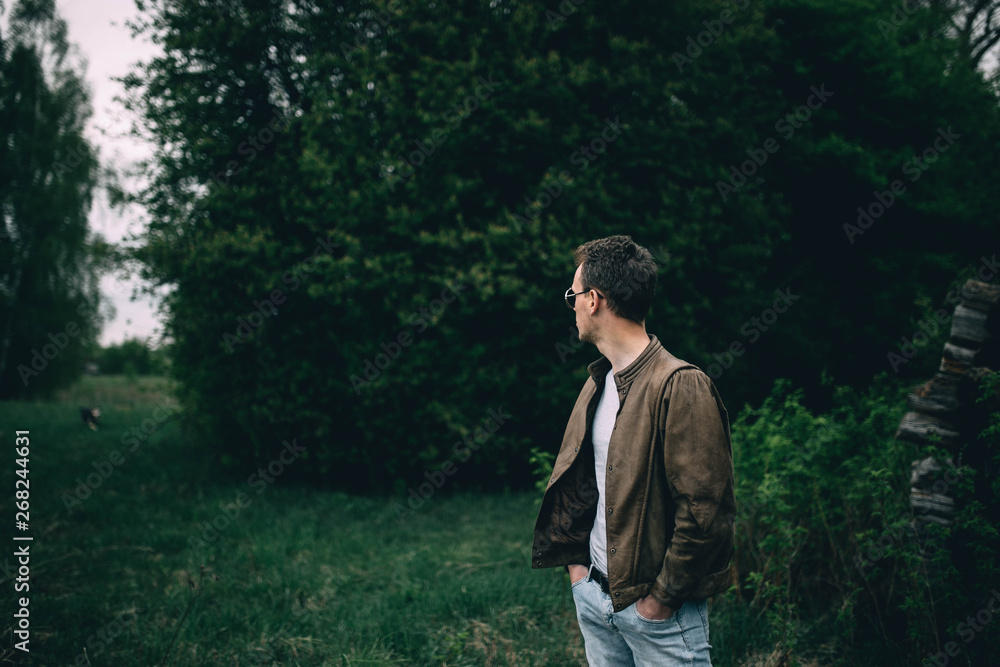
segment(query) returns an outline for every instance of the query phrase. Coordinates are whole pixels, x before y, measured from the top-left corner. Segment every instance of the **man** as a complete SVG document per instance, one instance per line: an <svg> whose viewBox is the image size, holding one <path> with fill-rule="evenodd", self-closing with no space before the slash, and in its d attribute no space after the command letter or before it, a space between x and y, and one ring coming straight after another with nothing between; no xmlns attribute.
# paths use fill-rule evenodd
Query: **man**
<svg viewBox="0 0 1000 667"><path fill-rule="evenodd" d="M657 268L649 251L623 235L583 243L575 252L576 274L564 298L575 313L580 340L596 345L603 356L588 366L590 375L574 405L536 521L532 551L532 568L566 566L590 665L685 665L710 666L707 598L727 589L732 581L730 565L735 537L734 476L728 414L711 379L702 370L671 355L645 328L645 318L655 293Z"/></svg>

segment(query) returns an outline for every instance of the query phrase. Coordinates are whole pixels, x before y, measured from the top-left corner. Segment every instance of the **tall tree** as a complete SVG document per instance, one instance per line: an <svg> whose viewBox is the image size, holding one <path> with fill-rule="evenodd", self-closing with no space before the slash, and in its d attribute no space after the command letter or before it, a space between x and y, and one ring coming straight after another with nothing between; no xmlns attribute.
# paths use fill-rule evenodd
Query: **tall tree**
<svg viewBox="0 0 1000 667"><path fill-rule="evenodd" d="M957 42L972 66L979 66L1000 41L1000 3L995 0L930 0L929 5L933 10L945 13L951 32L958 38ZM904 14L911 12L918 5L915 1L900 5ZM994 56L993 71L997 70L996 58Z"/></svg>
<svg viewBox="0 0 1000 667"><path fill-rule="evenodd" d="M842 381L867 382L927 300L944 298L946 280L988 244L996 222L987 205L998 137L996 99L972 67L954 67L957 38L937 29L945 18L924 8L884 35L878 22L891 16L897 1L803 0L621 3L457 0L446 3L381 0L332 6L309 0L150 0L138 29L165 45L165 55L142 65L127 79L134 107L159 146L149 186L134 197L152 212L136 251L152 281L176 286L167 302L186 404L214 445L237 460L274 458L287 438L308 435L310 470L344 485L417 485L446 461L459 462L463 483L527 484L526 455L531 446L554 447L595 350L575 343L561 297L572 276L572 248L590 238L627 232L665 258L659 295L647 323L672 352L710 371L733 406L764 396L776 374L817 389L825 372ZM845 235L861 206L903 178L908 190L877 223ZM514 416L489 435L480 426L499 408ZM920 182L901 171L916 154Z"/></svg>
<svg viewBox="0 0 1000 667"><path fill-rule="evenodd" d="M83 136L84 125L92 110L81 67L70 60L65 21L57 15L54 0L21 0L12 6L8 35L0 35L0 398L47 395L79 376L83 360L96 340L101 321L95 250L104 245L89 233L87 220L97 176L97 154Z"/></svg>

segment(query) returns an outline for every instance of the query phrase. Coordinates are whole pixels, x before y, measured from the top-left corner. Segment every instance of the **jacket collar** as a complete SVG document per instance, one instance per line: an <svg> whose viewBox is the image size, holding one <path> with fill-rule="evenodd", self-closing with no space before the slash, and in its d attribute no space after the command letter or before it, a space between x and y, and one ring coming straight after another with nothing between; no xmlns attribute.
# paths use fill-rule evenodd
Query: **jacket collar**
<svg viewBox="0 0 1000 667"><path fill-rule="evenodd" d="M655 335L647 333L650 343L631 364L614 375L615 382L618 387L622 387L631 383L640 372L664 349ZM605 355L588 366L588 370L597 387L603 386L608 371L612 368L612 364Z"/></svg>

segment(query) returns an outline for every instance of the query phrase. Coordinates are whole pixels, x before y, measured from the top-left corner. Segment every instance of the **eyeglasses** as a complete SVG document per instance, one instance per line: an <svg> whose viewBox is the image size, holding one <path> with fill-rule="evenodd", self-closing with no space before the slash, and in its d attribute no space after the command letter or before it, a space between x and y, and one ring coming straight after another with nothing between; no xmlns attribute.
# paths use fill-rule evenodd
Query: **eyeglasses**
<svg viewBox="0 0 1000 667"><path fill-rule="evenodd" d="M572 288L568 288L564 296L568 307L568 308L575 311L575 300L576 296L587 293L592 290L587 290L577 293L572 293ZM606 298L595 290L593 290L601 298Z"/></svg>

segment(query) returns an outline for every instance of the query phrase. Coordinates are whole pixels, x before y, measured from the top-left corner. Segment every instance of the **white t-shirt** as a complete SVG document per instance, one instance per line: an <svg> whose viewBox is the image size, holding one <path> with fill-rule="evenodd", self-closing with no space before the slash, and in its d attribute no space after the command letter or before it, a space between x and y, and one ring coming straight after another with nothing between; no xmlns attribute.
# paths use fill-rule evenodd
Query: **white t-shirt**
<svg viewBox="0 0 1000 667"><path fill-rule="evenodd" d="M607 545L605 488L608 452L611 435L614 428L620 403L612 369L607 373L603 392L597 406L592 426L592 441L594 450L596 481L599 492L599 498L594 525L590 537L590 553L592 562L597 569L606 575L608 571L607 560Z"/></svg>

